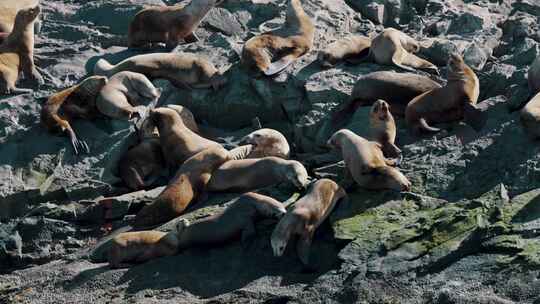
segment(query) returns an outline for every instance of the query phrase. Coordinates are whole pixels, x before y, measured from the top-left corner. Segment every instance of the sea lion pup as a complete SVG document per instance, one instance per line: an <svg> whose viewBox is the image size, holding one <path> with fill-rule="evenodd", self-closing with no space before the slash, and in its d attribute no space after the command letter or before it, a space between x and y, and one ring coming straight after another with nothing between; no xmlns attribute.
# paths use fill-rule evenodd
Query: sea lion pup
<svg viewBox="0 0 540 304"><path fill-rule="evenodd" d="M221 1L211 0L193 0L187 5L163 6L149 7L139 11L129 25L128 38L128 47L132 48L149 47L153 44L161 42L166 44L167 48L173 48L183 41L187 43L199 41L194 32L208 12Z"/></svg>
<svg viewBox="0 0 540 304"><path fill-rule="evenodd" d="M327 143L330 147L341 150L346 167L345 170L345 177L342 186L346 188L350 185L350 181L351 176L358 185L367 189L377 190L382 189L392 189L398 191L409 191L411 184L408 179L397 169L392 167L396 163L385 158L381 149L381 145L375 142L369 141L355 134L351 131L346 129L341 129L332 135Z"/></svg>
<svg viewBox="0 0 540 304"><path fill-rule="evenodd" d="M126 59L115 65L112 65L104 59L99 59L94 67L94 75L110 76L123 71L130 71L143 74L152 80L161 78L169 80L175 86L179 88L212 88L216 90L227 82L226 77L219 71L215 67L211 62L204 58L195 54L189 53L153 53L134 56Z"/></svg>
<svg viewBox="0 0 540 304"><path fill-rule="evenodd" d="M329 179L320 179L312 184L304 196L294 203L292 210L288 211L276 226L271 236L271 244L274 256L282 256L290 239L294 235L298 236L296 247L298 256L304 265L309 265L309 260L310 248L315 231L324 221L329 216L337 202L341 199L347 197L345 190L333 181Z"/></svg>
<svg viewBox="0 0 540 304"><path fill-rule="evenodd" d="M176 229L178 236L178 247L180 250L194 246L209 246L218 244L222 244L240 237L243 244L245 245L255 236L256 232L254 224L256 220L263 218L268 218L281 219L286 213L284 205L271 197L251 192L242 195L233 203L222 212L192 223L184 219L177 224Z"/></svg>
<svg viewBox="0 0 540 304"><path fill-rule="evenodd" d="M438 68L433 64L412 54L419 51L421 45L411 37L400 31L393 28L386 28L371 41L370 56L376 63L384 65L394 65L409 71L416 71L413 69L424 69L432 71L438 74Z"/></svg>
<svg viewBox="0 0 540 304"><path fill-rule="evenodd" d="M134 224L135 227L144 227L159 224L170 220L178 216L193 202L204 197L204 194L211 176L218 167L230 159L228 151L221 147L211 147L196 154L190 158L183 164L164 190L156 199L153 203L145 206L136 216Z"/></svg>
<svg viewBox="0 0 540 304"><path fill-rule="evenodd" d="M154 86L143 74L128 71L124 71L114 75L109 79L107 84L101 89L96 100L96 106L101 113L112 118L122 120L131 120L136 115L141 117L140 109L134 108L137 106L146 105L160 97L161 91Z"/></svg>
<svg viewBox="0 0 540 304"><path fill-rule="evenodd" d="M396 127L394 119L390 111L390 106L384 100L378 100L371 106L370 117L369 115L371 139L378 143L382 146L382 150L385 157L396 158L401 154L401 150L395 145L396 131Z"/></svg>
<svg viewBox="0 0 540 304"><path fill-rule="evenodd" d="M255 36L250 39L245 43L242 51L241 60L244 65L268 76L276 74L282 71L295 60L309 52L313 45L315 29L313 22L303 9L300 0L290 0L287 8L285 24L281 28Z"/></svg>
<svg viewBox="0 0 540 304"><path fill-rule="evenodd" d="M111 268L117 268L128 267L130 263L142 263L155 258L166 256L171 256L177 253L178 249L178 240L176 231L167 233L159 231L139 231L137 232L129 232L121 233L112 239L112 243L108 253L108 261Z"/></svg>
<svg viewBox="0 0 540 304"><path fill-rule="evenodd" d="M254 131L242 138L239 143L240 146L230 151L233 159L260 158L270 156L281 157L279 158L288 159L290 154L290 148L285 136L278 131L273 129L265 128Z"/></svg>
<svg viewBox="0 0 540 304"><path fill-rule="evenodd" d="M528 79L529 89L533 97L536 93L540 92L540 57L538 57L531 65L528 71Z"/></svg>
<svg viewBox="0 0 540 304"><path fill-rule="evenodd" d="M486 112L483 112L476 106L479 95L479 80L471 68L467 66L460 55L456 54L452 54L448 61L448 80L445 87L434 89L424 93L416 97L410 101L406 108L405 116L408 126L413 130L417 132L438 132L440 129L432 127L428 124L457 121L462 119L476 131L480 131L487 121Z"/></svg>
<svg viewBox="0 0 540 304"><path fill-rule="evenodd" d="M351 63L358 63L367 58L369 54L369 50L371 43L371 39L367 37L358 35L349 35L330 44L323 50L319 51L318 60L321 65L326 68L330 68L342 61L347 61Z"/></svg>
<svg viewBox="0 0 540 304"><path fill-rule="evenodd" d="M42 107L41 114L41 121L50 132L62 132L68 135L75 153L78 154L80 150L84 150L89 154L89 148L86 142L77 138L76 134L71 125L70 121L77 118L92 119L99 115L98 111L95 104L98 92L107 84L107 78L102 76L93 76L87 78L77 85L61 91L49 97Z"/></svg>
<svg viewBox="0 0 540 304"><path fill-rule="evenodd" d="M119 160L119 176L131 190L141 190L153 184L161 175L166 169L165 159L164 159L159 138L146 138L138 144L127 151L125 155Z"/></svg>
<svg viewBox="0 0 540 304"><path fill-rule="evenodd" d="M34 22L40 13L40 9L38 5L37 7L28 8L18 11L15 20L13 31L9 34L4 42L0 46L0 94L8 94L31 93L31 89L16 88L16 83L19 77L19 72L22 71L27 78L35 80L40 85L44 84L44 80L34 65L33 53L34 47Z"/></svg>
<svg viewBox="0 0 540 304"><path fill-rule="evenodd" d="M150 110L150 117L158 129L160 142L167 165L174 170L182 165L187 159L204 150L211 147L222 147L219 143L212 141L200 136L188 128L184 123L178 112L170 108L165 108L162 107Z"/></svg>
<svg viewBox="0 0 540 304"><path fill-rule="evenodd" d="M306 187L309 182L309 177L306 169L300 162L292 160L286 160L276 157L265 157L263 158L253 159L231 160L225 163L214 171L207 187L208 191L222 191L245 192L287 181L291 182L296 187L301 189Z"/></svg>
<svg viewBox="0 0 540 304"><path fill-rule="evenodd" d="M540 92L534 96L525 106L520 113L520 120L526 132L534 139L540 138Z"/></svg>
<svg viewBox="0 0 540 304"><path fill-rule="evenodd" d="M398 73L386 71L373 72L359 78L355 84L352 91L351 98L332 115L332 121L334 125L347 121L354 113L358 107L370 105L377 100L381 99L387 101L391 106L390 110L393 115L400 116L404 116L406 107L410 100L423 93L441 87L439 84L427 77L410 73Z"/></svg>

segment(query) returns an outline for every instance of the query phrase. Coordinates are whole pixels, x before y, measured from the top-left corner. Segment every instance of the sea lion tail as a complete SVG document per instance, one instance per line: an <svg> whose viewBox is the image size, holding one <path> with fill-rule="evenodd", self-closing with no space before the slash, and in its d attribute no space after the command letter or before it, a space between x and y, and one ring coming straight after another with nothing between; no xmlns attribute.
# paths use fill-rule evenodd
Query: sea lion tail
<svg viewBox="0 0 540 304"><path fill-rule="evenodd" d="M481 131L481 130L486 124L488 118L486 110L476 105L466 102L464 106L464 122L473 128L477 132Z"/></svg>
<svg viewBox="0 0 540 304"><path fill-rule="evenodd" d="M109 62L102 58L95 63L94 70L93 69L94 75L105 76L110 76L110 71L115 67L109 63Z"/></svg>
<svg viewBox="0 0 540 304"><path fill-rule="evenodd" d="M436 133L440 131L441 129L429 126L427 122L424 118L420 118L418 122L417 129L420 132L432 133Z"/></svg>

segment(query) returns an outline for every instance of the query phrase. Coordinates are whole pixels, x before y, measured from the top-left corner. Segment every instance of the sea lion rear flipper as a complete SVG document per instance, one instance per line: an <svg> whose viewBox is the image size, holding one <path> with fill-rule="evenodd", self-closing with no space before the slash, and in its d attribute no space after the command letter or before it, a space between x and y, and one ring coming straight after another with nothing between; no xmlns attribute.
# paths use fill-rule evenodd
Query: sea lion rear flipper
<svg viewBox="0 0 540 304"><path fill-rule="evenodd" d="M421 133L423 132L428 133L435 133L440 132L440 130L442 129L429 126L427 122L424 118L420 118L418 122L417 129L418 132Z"/></svg>
<svg viewBox="0 0 540 304"><path fill-rule="evenodd" d="M382 146L382 151L385 157L392 158L398 158L401 153L401 151L395 144L388 142Z"/></svg>
<svg viewBox="0 0 540 304"><path fill-rule="evenodd" d="M294 58L291 56L285 56L279 60L270 64L268 68L264 71L263 71L266 76L269 76L274 75L282 71L294 61Z"/></svg>
<svg viewBox="0 0 540 304"><path fill-rule="evenodd" d="M183 38L185 43L193 43L199 41L199 39L195 33L193 32L190 34L189 34Z"/></svg>
<svg viewBox="0 0 540 304"><path fill-rule="evenodd" d="M486 123L488 118L486 110L479 107L468 102L466 102L464 106L464 122L471 126L478 133L484 127Z"/></svg>

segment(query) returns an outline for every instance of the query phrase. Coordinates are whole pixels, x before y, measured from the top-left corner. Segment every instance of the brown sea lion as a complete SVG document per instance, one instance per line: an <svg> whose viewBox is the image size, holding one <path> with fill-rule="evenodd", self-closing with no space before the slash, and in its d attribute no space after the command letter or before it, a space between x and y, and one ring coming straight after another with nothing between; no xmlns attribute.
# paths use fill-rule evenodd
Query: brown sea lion
<svg viewBox="0 0 540 304"><path fill-rule="evenodd" d="M367 37L358 35L349 35L330 44L323 50L319 51L318 58L319 63L326 68L330 68L343 61L347 61L353 63L358 63L368 58L369 50L371 43L371 39Z"/></svg>
<svg viewBox="0 0 540 304"><path fill-rule="evenodd" d="M231 160L225 163L214 171L207 187L208 191L223 191L246 192L283 182L288 181L298 188L305 188L309 182L309 177L306 169L300 162L292 160L285 160L281 158L273 157L263 157L265 158L253 159Z"/></svg>
<svg viewBox="0 0 540 304"><path fill-rule="evenodd" d="M181 42L194 42L199 40L194 32L208 12L221 1L211 0L192 0L189 4L185 5L163 6L149 7L144 9L137 13L129 25L128 38L128 47L134 48L149 47L156 43L165 43L168 48L173 48Z"/></svg>
<svg viewBox="0 0 540 304"><path fill-rule="evenodd" d="M119 176L130 189L135 190L140 190L153 184L162 174L166 169L166 165L159 138L145 138L140 143L128 150L124 156L123 155L119 162Z"/></svg>
<svg viewBox="0 0 540 304"><path fill-rule="evenodd" d="M398 157L401 153L401 150L395 145L396 131L396 125L393 117L390 111L390 106L384 100L378 100L372 105L369 118L370 124L370 136L372 140L379 143L382 147L383 154L387 157L394 158Z"/></svg>
<svg viewBox="0 0 540 304"><path fill-rule="evenodd" d="M302 7L300 0L290 0L287 8L285 24L281 28L255 36L250 39L245 43L242 51L241 60L246 67L251 68L258 72L268 76L276 74L282 71L298 58L309 52L313 46L315 29L314 24L310 17L306 14Z"/></svg>
<svg viewBox="0 0 540 304"><path fill-rule="evenodd" d="M212 88L216 90L227 82L226 77L220 72L215 67L210 61L198 55L190 53L153 53L151 54L138 55L126 59L115 65L112 65L104 59L98 60L94 68L94 75L102 75L110 77L115 74L124 71L130 71L143 74L152 80L161 78L169 80L175 86L179 88Z"/></svg>
<svg viewBox="0 0 540 304"><path fill-rule="evenodd" d="M9 34L4 42L0 46L0 94L8 94L31 93L32 89L23 89L15 87L19 77L19 72L22 71L26 78L32 79L41 85L45 82L35 66L33 57L34 45L34 22L40 13L40 9L37 5L36 7L21 9L16 16L13 31Z"/></svg>
<svg viewBox="0 0 540 304"><path fill-rule="evenodd" d="M416 40L402 32L393 28L386 28L371 41L370 56L376 63L386 65L394 65L409 71L416 71L413 69L424 69L432 71L438 74L438 68L433 64L426 60L420 58L412 53L419 52L420 46Z"/></svg>
<svg viewBox="0 0 540 304"><path fill-rule="evenodd" d="M351 131L346 129L341 129L332 135L327 143L330 147L341 150L342 155L346 165L345 172L345 177L342 186L348 188L351 176L357 184L364 188L376 190L383 189L392 189L398 191L409 191L411 184L408 179L397 169L392 167L395 163L385 158L383 154L381 145L375 142L369 141L355 134Z"/></svg>
<svg viewBox="0 0 540 304"><path fill-rule="evenodd" d="M276 130L265 128L254 131L242 138L239 143L241 146L230 151L233 159L260 158L269 156L273 156L288 159L290 154L290 148L285 136Z"/></svg>
<svg viewBox="0 0 540 304"><path fill-rule="evenodd" d="M194 117L193 113L187 108L180 105L169 104L164 107L166 108L173 109L179 114L181 119L185 126L195 133L199 134L199 129ZM156 125L150 117L147 117L142 123L139 130L139 138L141 139L150 137L155 138L159 137L159 132Z"/></svg>
<svg viewBox="0 0 540 304"><path fill-rule="evenodd" d="M275 256L282 256L289 241L293 235L298 236L296 247L298 256L304 265L309 265L309 261L310 249L314 234L316 230L325 220L329 216L337 202L341 199L347 197L346 191L330 179L320 179L312 184L304 196L294 203L292 210L288 211L276 226L271 236L271 245Z"/></svg>
<svg viewBox="0 0 540 304"><path fill-rule="evenodd" d="M77 85L59 92L50 96L42 107L41 114L41 121L50 132L61 132L68 135L76 155L80 150L84 150L89 154L89 148L86 142L77 138L76 134L70 123L75 118L92 119L98 117L99 113L95 104L97 96L100 91L107 83L107 78L102 76L94 76L87 78Z"/></svg>
<svg viewBox="0 0 540 304"><path fill-rule="evenodd" d="M178 112L170 108L165 108L161 107L150 111L150 117L158 128L161 145L167 165L173 170L181 166L187 159L204 150L211 147L222 147L219 143L207 139L200 136L188 128L184 123Z"/></svg>
<svg viewBox="0 0 540 304"><path fill-rule="evenodd" d="M166 222L182 214L187 207L194 202L203 198L209 181L214 171L222 164L230 159L229 152L222 147L218 146L206 149L196 154L190 158L183 164L164 190L151 204L145 206L136 216L134 224L135 227L143 227L150 226Z"/></svg>
<svg viewBox="0 0 540 304"><path fill-rule="evenodd" d="M528 71L528 81L530 93L534 96L536 93L540 92L540 56L533 61Z"/></svg>
<svg viewBox="0 0 540 304"><path fill-rule="evenodd" d="M153 101L157 100L161 94L161 90L156 88L143 74L136 73L128 71L124 71L114 75L109 79L107 84L101 89L96 100L96 106L101 113L112 118L122 120L128 120L132 119L134 115L142 116L140 112L141 110L136 108L137 106L146 105Z"/></svg>
<svg viewBox="0 0 540 304"><path fill-rule="evenodd" d="M408 126L416 132L438 132L440 129L432 127L428 124L457 121L462 119L476 131L480 131L487 121L486 112L482 111L476 106L480 91L478 78L471 68L465 64L462 57L458 54L452 54L449 59L448 64L448 80L446 86L426 92L416 97L410 101L406 108L405 116Z"/></svg>
<svg viewBox="0 0 540 304"><path fill-rule="evenodd" d="M0 30L0 44L4 42L7 38L9 36L9 32L1 32Z"/></svg>
<svg viewBox="0 0 540 304"><path fill-rule="evenodd" d="M139 231L137 232L129 232L121 233L112 239L112 243L108 255L108 261L111 268L120 268L129 266L129 263L142 263L149 260L165 256L171 256L176 254L178 250L178 240L176 231L167 233L159 231Z"/></svg>
<svg viewBox="0 0 540 304"><path fill-rule="evenodd" d="M540 138L540 92L534 96L525 106L520 113L520 119L523 126L526 131L531 137L535 139Z"/></svg>
<svg viewBox="0 0 540 304"><path fill-rule="evenodd" d="M179 249L188 248L194 246L209 246L218 244L222 244L240 237L244 245L255 236L256 232L254 224L256 220L263 218L270 218L279 219L287 212L282 204L271 197L251 192L242 195L233 203L222 212L192 223L186 220L180 220L176 227L179 243Z"/></svg>

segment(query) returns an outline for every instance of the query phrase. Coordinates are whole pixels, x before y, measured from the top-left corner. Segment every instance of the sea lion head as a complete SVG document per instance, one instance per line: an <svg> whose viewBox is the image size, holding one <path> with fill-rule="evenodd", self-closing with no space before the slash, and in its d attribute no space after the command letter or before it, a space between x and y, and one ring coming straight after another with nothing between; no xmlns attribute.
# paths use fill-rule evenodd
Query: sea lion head
<svg viewBox="0 0 540 304"><path fill-rule="evenodd" d="M158 107L160 108L155 108L150 110L150 118L152 123L158 127L158 130L165 130L162 128L171 127L177 123L183 123L179 115L175 110L168 108L162 107Z"/></svg>
<svg viewBox="0 0 540 304"><path fill-rule="evenodd" d="M341 129L334 133L327 142L327 146L330 148L339 149L341 148L341 143L342 139L354 134L353 132L347 129Z"/></svg>
<svg viewBox="0 0 540 304"><path fill-rule="evenodd" d="M255 149L264 150L272 150L272 154L273 153L278 155L268 155L271 156L276 156L286 158L289 156L289 147L286 138L279 132L273 129L264 128L255 131L245 136L240 140L239 145L246 145L251 144Z"/></svg>
<svg viewBox="0 0 540 304"><path fill-rule="evenodd" d="M41 11L41 10L38 4L37 6L20 10L17 14L15 20L15 24L28 24L34 21L39 15Z"/></svg>
<svg viewBox="0 0 540 304"><path fill-rule="evenodd" d="M371 173L373 178L372 183L376 188L381 189L390 189L398 191L409 191L411 186L411 182L397 169L393 167L387 166L377 168Z"/></svg>
<svg viewBox="0 0 540 304"><path fill-rule="evenodd" d="M388 103L383 100L378 99L380 100L375 101L371 109L371 115L377 118L382 121L387 119L390 112L390 107Z"/></svg>
<svg viewBox="0 0 540 304"><path fill-rule="evenodd" d="M447 64L448 69L452 72L457 72L463 69L463 66L465 63L462 56L460 54L456 53L452 53L449 58Z"/></svg>
<svg viewBox="0 0 540 304"><path fill-rule="evenodd" d="M296 229L297 224L300 223L300 219L292 213L287 213L278 223L272 233L271 238L271 244L274 256L278 257L282 256L287 246L287 244L292 234Z"/></svg>
<svg viewBox="0 0 540 304"><path fill-rule="evenodd" d="M300 162L296 161L290 161L286 166L285 177L286 175L287 180L294 184L297 188L301 189L305 189L309 185L310 181L309 176L305 168Z"/></svg>
<svg viewBox="0 0 540 304"><path fill-rule="evenodd" d="M339 60L339 59L334 56L330 53L326 51L320 51L318 55L318 61L320 65L324 68L331 68L337 64Z"/></svg>

